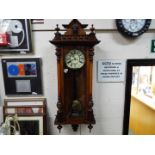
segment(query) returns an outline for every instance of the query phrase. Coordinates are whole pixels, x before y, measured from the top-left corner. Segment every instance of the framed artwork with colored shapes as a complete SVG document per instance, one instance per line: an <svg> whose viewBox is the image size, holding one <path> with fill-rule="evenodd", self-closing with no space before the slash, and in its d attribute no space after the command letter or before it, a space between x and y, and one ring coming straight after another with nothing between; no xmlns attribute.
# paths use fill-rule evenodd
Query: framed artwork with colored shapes
<svg viewBox="0 0 155 155"><path fill-rule="evenodd" d="M39 58L23 58L19 59L2 59L3 75L4 79L5 91L6 95L37 95L42 94L42 87L41 72L41 68L40 63L41 59Z"/></svg>
<svg viewBox="0 0 155 155"><path fill-rule="evenodd" d="M8 62L7 65L7 69L8 77L37 77L37 73L36 62Z"/></svg>

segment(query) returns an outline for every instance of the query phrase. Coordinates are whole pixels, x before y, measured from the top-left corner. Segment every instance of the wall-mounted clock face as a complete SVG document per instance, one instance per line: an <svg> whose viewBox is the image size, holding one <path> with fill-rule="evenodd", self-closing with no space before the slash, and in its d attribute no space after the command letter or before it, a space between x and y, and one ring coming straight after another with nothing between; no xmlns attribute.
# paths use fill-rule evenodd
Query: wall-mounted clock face
<svg viewBox="0 0 155 155"><path fill-rule="evenodd" d="M78 69L82 68L85 63L85 57L83 53L82 52L82 51L76 49L72 49L74 50L71 50L66 54L65 59L66 66L71 69Z"/></svg>
<svg viewBox="0 0 155 155"><path fill-rule="evenodd" d="M119 32L126 36L131 37L135 37L139 36L148 30L149 27L151 23L151 19L117 19L116 22L117 27Z"/></svg>

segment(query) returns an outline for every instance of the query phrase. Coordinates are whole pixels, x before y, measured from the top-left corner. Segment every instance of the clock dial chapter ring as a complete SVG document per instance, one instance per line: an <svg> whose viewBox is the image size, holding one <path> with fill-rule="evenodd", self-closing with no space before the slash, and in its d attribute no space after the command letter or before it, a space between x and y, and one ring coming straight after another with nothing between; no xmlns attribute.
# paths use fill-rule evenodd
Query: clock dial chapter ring
<svg viewBox="0 0 155 155"><path fill-rule="evenodd" d="M141 30L144 26L146 22L146 20L142 19L136 19L138 20L134 19L123 19L122 22L124 26L124 28L130 31L131 32L137 32Z"/></svg>
<svg viewBox="0 0 155 155"><path fill-rule="evenodd" d="M83 67L85 63L85 57L82 51L75 49L71 50L65 55L65 63L68 68L73 69L79 69Z"/></svg>

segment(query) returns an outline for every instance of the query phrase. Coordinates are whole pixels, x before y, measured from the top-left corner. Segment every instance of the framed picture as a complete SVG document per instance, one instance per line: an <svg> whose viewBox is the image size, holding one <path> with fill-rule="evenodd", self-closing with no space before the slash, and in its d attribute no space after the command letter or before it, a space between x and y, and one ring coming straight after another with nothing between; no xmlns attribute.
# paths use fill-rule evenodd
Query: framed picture
<svg viewBox="0 0 155 155"><path fill-rule="evenodd" d="M23 99L5 99L4 102L3 112L4 116L4 122L8 117L11 118L7 120L9 120L9 125L14 125L13 122L13 116L17 115L17 119L19 124L20 130L20 134L23 135L41 135L46 134L46 99L44 98L27 98ZM11 128L9 134L13 134L13 130Z"/></svg>
<svg viewBox="0 0 155 155"><path fill-rule="evenodd" d="M18 116L18 121L20 128L20 134L23 135L43 135L43 117L39 116L30 116L28 117ZM13 120L11 119L9 119L9 125L13 125ZM13 133L13 131L11 127L9 133L11 136Z"/></svg>
<svg viewBox="0 0 155 155"><path fill-rule="evenodd" d="M9 53L10 54L19 53L23 54L30 53L32 52L32 48L31 29L31 23L29 19L0 19L0 54L5 54Z"/></svg>
<svg viewBox="0 0 155 155"><path fill-rule="evenodd" d="M39 58L22 58L20 59L2 59L3 74L4 78L5 91L6 95L37 95L42 94L42 87L41 68L40 63L41 59Z"/></svg>

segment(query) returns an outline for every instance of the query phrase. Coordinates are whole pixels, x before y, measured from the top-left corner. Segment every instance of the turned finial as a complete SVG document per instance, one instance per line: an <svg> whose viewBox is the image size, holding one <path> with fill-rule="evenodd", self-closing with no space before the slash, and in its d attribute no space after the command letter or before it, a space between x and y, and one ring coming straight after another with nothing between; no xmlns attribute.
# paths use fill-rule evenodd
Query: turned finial
<svg viewBox="0 0 155 155"><path fill-rule="evenodd" d="M90 29L93 34L95 29L93 23L91 26L92 26Z"/></svg>
<svg viewBox="0 0 155 155"><path fill-rule="evenodd" d="M55 29L57 32L58 34L60 30L60 29L58 24L57 24Z"/></svg>

